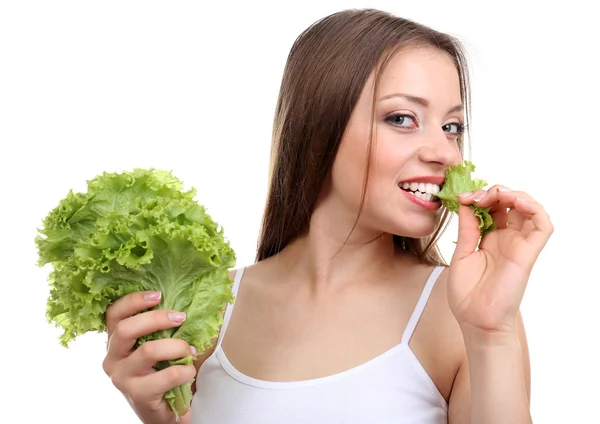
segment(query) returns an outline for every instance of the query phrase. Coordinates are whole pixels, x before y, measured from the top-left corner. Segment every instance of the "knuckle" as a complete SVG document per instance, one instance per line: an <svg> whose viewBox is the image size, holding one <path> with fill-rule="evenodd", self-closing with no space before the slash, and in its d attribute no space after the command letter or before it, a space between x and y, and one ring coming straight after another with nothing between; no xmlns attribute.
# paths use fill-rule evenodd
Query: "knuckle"
<svg viewBox="0 0 600 424"><path fill-rule="evenodd" d="M156 359L158 353L158 349L157 344L153 341L149 341L144 343L138 348L140 356L144 359L148 360L152 360Z"/></svg>
<svg viewBox="0 0 600 424"><path fill-rule="evenodd" d="M124 393L126 392L126 388L122 378L121 377L118 373L115 373L109 376L112 384L120 391Z"/></svg>
<svg viewBox="0 0 600 424"><path fill-rule="evenodd" d="M168 381L170 385L174 386L182 384L189 381L193 378L193 374L191 370L195 367L188 365L176 365L168 368Z"/></svg>
<svg viewBox="0 0 600 424"><path fill-rule="evenodd" d="M114 328L113 333L113 338L116 338L121 339L125 337L127 333L126 324L124 320L117 322Z"/></svg>
<svg viewBox="0 0 600 424"><path fill-rule="evenodd" d="M109 360L108 356L106 356L103 361L102 364L102 368L106 375L110 377L112 372L111 371L113 367L112 366L112 361Z"/></svg>
<svg viewBox="0 0 600 424"><path fill-rule="evenodd" d="M182 375L182 371L180 366L172 366L168 368L169 370L168 376L169 378L169 383L174 385L178 384L181 379Z"/></svg>

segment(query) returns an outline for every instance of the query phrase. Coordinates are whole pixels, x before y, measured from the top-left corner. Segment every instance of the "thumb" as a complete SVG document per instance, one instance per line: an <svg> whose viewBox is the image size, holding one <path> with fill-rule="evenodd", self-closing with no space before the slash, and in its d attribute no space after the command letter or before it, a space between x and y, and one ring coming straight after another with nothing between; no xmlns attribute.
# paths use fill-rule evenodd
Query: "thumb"
<svg viewBox="0 0 600 424"><path fill-rule="evenodd" d="M480 231L478 227L479 223L479 219L475 215L471 207L460 204L458 214L459 218L458 233L458 239L454 253L451 262L455 262L465 258L476 250L480 237Z"/></svg>

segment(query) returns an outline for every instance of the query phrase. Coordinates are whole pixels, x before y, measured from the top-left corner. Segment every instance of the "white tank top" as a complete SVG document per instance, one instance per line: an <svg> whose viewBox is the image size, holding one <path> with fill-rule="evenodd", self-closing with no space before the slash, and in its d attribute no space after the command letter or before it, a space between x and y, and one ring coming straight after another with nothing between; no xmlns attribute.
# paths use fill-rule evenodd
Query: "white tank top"
<svg viewBox="0 0 600 424"><path fill-rule="evenodd" d="M447 424L447 403L409 346L409 342L426 304L434 284L443 267L435 268L427 280L399 344L367 362L346 371L320 378L290 382L275 382L259 380L243 374L231 364L221 346L233 309L233 303L227 306L222 327L215 350L199 369L196 381L197 389L192 401L191 424L408 424ZM244 268L236 272L232 291L237 295Z"/></svg>

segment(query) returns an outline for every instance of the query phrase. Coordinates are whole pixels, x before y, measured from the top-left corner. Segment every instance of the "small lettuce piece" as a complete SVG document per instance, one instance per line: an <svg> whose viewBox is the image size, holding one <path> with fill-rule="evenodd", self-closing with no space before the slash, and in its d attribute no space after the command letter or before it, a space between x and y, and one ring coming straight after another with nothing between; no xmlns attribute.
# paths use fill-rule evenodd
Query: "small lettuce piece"
<svg viewBox="0 0 600 424"><path fill-rule="evenodd" d="M202 352L209 347L221 324L225 304L234 301L228 271L235 265L235 254L224 237L223 230L194 199L197 190L183 191L183 183L167 171L151 169L135 169L130 172L102 174L87 182L87 193L70 193L46 216L35 240L38 251L38 266L53 265L49 277L50 293L47 303L47 320L64 330L59 342L65 347L79 336L89 331L104 332L106 328L106 309L114 301L127 294L143 290L161 291L161 302L154 309L186 311L187 317L181 326L151 334L137 340L135 348L148 341L171 337L182 339ZM192 397L191 382L166 392L165 398L178 420L189 408ZM155 368L162 369L175 364L191 364L194 358L190 356L157 364Z"/></svg>
<svg viewBox="0 0 600 424"><path fill-rule="evenodd" d="M469 161L464 161L464 163L459 164L449 167L446 171L446 177L440 191L435 195L442 200L442 202L447 209L458 214L459 206L458 194L466 192L470 192L481 189L487 185L487 181L480 179L472 179L471 175L475 170L475 165ZM479 227L481 236L482 236L496 229L496 225L493 220L489 212L490 207L482 208L472 203L471 207L476 215L479 219Z"/></svg>

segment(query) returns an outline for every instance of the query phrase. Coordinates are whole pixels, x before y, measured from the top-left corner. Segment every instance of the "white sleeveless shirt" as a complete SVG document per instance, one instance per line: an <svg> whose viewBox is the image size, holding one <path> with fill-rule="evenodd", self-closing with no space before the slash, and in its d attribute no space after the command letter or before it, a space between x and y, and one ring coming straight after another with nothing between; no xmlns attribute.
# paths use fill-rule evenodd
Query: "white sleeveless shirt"
<svg viewBox="0 0 600 424"><path fill-rule="evenodd" d="M426 304L434 284L444 267L435 268L427 280L399 344L367 362L346 371L325 377L301 381L285 382L275 382L259 380L243 374L231 364L221 346L233 309L233 303L227 306L221 331L214 352L200 367L196 381L196 392L192 401L191 424L404 424L447 424L447 403L409 346L409 342ZM236 272L232 291L237 295L244 268Z"/></svg>

